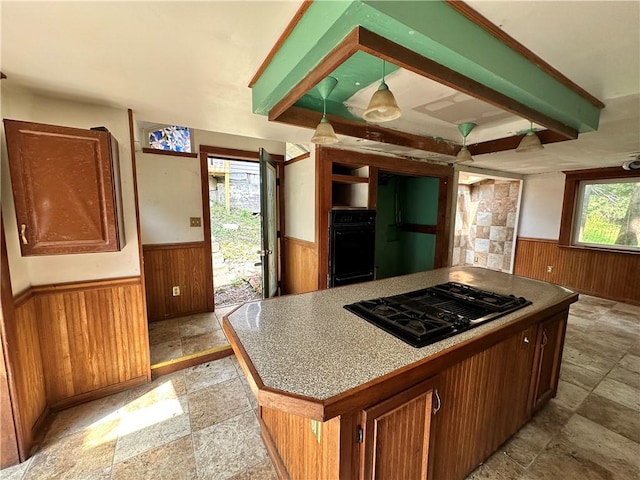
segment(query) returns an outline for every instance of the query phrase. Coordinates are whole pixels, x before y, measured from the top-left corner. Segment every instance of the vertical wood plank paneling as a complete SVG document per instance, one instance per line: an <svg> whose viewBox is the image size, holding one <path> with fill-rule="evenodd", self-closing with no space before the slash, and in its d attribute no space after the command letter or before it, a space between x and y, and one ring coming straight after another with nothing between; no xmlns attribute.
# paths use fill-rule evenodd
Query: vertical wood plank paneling
<svg viewBox="0 0 640 480"><path fill-rule="evenodd" d="M467 359L443 372L439 379L442 408L438 413L434 447L434 479L463 479L493 452L528 419L528 407L529 387L535 350L534 345L536 326L534 325L504 341ZM529 343L524 342L524 337L529 337Z"/></svg>
<svg viewBox="0 0 640 480"><path fill-rule="evenodd" d="M284 237L284 243L285 247L283 261L285 265L283 281L283 293L288 294L301 293L318 290L318 267L317 244L289 237Z"/></svg>
<svg viewBox="0 0 640 480"><path fill-rule="evenodd" d="M143 309L142 286L139 280L130 284L115 284L111 286L106 281L100 287L61 291L40 289L34 300L39 323L48 402L54 407L71 401L75 397L148 376L148 343Z"/></svg>
<svg viewBox="0 0 640 480"><path fill-rule="evenodd" d="M5 359L4 340L4 336L2 330L0 330L0 469L19 463L19 458L17 430L18 427L15 422L14 411L10 395L8 376ZM0 310L0 319L2 319L2 313Z"/></svg>
<svg viewBox="0 0 640 480"><path fill-rule="evenodd" d="M287 470L291 480L321 480L338 478L339 463L340 421L339 416L321 424L320 443L311 430L311 421L307 418L265 407L261 407L261 418Z"/></svg>
<svg viewBox="0 0 640 480"><path fill-rule="evenodd" d="M15 308L14 316L15 324L15 345L9 345L9 356L16 374L14 379L17 392L17 404L21 418L23 443L29 447L33 441L34 427L47 408L47 403L43 365L40 350L39 335L34 298L30 299Z"/></svg>
<svg viewBox="0 0 640 480"><path fill-rule="evenodd" d="M514 266L514 274L555 283L586 294L639 305L640 301L640 254L609 252L588 249L560 248L555 240L517 238ZM553 266L553 272L547 272L547 266Z"/></svg>
<svg viewBox="0 0 640 480"><path fill-rule="evenodd" d="M208 311L209 307L209 298L208 279L206 266L207 258L205 242L157 245L143 245L145 281L148 319L151 321ZM179 286L181 291L180 296L172 296L172 286Z"/></svg>

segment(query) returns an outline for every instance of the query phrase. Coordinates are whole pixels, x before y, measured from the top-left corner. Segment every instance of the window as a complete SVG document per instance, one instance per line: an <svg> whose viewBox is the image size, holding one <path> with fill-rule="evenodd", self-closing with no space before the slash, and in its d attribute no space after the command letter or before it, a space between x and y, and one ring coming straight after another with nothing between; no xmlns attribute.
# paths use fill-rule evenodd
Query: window
<svg viewBox="0 0 640 480"><path fill-rule="evenodd" d="M191 130L186 127L172 125L158 128L158 127L147 130L147 138L148 144L151 149L185 153L192 153L192 147Z"/></svg>
<svg viewBox="0 0 640 480"><path fill-rule="evenodd" d="M565 194L560 234L559 245L636 252L640 252L640 174L631 172L626 172L619 167L566 172Z"/></svg>

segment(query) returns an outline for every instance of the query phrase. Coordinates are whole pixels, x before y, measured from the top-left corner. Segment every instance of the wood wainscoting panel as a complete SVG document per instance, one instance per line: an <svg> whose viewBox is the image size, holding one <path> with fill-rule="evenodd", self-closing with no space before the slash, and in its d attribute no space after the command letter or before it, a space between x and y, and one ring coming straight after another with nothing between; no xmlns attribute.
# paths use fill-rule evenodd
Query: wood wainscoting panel
<svg viewBox="0 0 640 480"><path fill-rule="evenodd" d="M302 293L318 290L318 262L317 245L316 243L285 236L284 241L284 256L283 260L284 264L283 293L287 294Z"/></svg>
<svg viewBox="0 0 640 480"><path fill-rule="evenodd" d="M263 406L260 410L261 424L264 439L271 444L270 453L274 447L291 480L316 480L335 479L339 477L340 418L336 417L324 423L316 421L300 416Z"/></svg>
<svg viewBox="0 0 640 480"><path fill-rule="evenodd" d="M53 409L91 399L90 392L108 389L113 394L121 383L123 389L131 386L132 381L144 381L150 379L149 349L145 319L141 279L135 276L129 284L116 281L112 286L108 280L84 289L67 289L59 291L53 286L49 291L39 287L35 300L39 322L40 340L48 402Z"/></svg>
<svg viewBox="0 0 640 480"><path fill-rule="evenodd" d="M617 301L640 305L640 254L606 251L582 248L559 247L556 240L525 238L517 238L514 266L514 274L558 284L579 292ZM547 271L548 266L552 266L552 272Z"/></svg>
<svg viewBox="0 0 640 480"><path fill-rule="evenodd" d="M40 351L38 322L34 298L32 296L14 308L14 326L15 344L7 351L15 373L15 382L18 408L20 419L21 436L25 449L29 448L32 444L37 431L36 425L47 412L47 403L43 362Z"/></svg>
<svg viewBox="0 0 640 480"><path fill-rule="evenodd" d="M211 290L207 286L207 246L205 242L150 245L143 245L144 267L148 320L152 321L210 311L208 294ZM175 286L180 287L180 295L174 297L171 290Z"/></svg>

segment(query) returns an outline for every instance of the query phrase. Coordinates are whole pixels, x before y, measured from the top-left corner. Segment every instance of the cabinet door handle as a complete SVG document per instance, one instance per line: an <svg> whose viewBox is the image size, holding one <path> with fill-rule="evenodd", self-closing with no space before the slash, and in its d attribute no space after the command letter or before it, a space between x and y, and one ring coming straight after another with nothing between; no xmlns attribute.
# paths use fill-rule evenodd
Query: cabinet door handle
<svg viewBox="0 0 640 480"><path fill-rule="evenodd" d="M542 340L541 347L545 347L548 341L548 338L547 333L545 328L542 333Z"/></svg>
<svg viewBox="0 0 640 480"><path fill-rule="evenodd" d="M433 409L433 413L434 415L441 409L442 403L438 390L436 389L434 393L436 398L437 404L437 406Z"/></svg>
<svg viewBox="0 0 640 480"><path fill-rule="evenodd" d="M530 342L529 338L527 337L529 336L525 336L523 340L524 343L529 344Z"/></svg>
<svg viewBox="0 0 640 480"><path fill-rule="evenodd" d="M21 224L20 230L20 234L21 238L23 244L26 245L28 244L28 240L26 236L26 231L27 225L25 224Z"/></svg>

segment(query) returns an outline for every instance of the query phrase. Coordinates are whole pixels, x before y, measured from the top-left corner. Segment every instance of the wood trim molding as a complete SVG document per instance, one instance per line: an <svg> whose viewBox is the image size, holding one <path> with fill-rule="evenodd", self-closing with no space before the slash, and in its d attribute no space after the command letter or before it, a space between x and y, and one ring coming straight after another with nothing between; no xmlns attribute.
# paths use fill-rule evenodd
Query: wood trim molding
<svg viewBox="0 0 640 480"><path fill-rule="evenodd" d="M103 289L129 285L138 285L143 283L141 276L135 276L133 277L125 277L110 279L106 279L55 284L32 286L30 290L32 295L46 295L85 290Z"/></svg>
<svg viewBox="0 0 640 480"><path fill-rule="evenodd" d="M416 53L358 25L326 56L284 97L272 108L268 115L268 120L315 129L322 113L294 106L296 101L356 52L361 51L386 60L420 75L443 84L509 112L528 119L547 128L551 132L542 135L546 143L575 139L579 136L576 130L505 95ZM455 156L461 147L455 143L442 141L428 137L405 133L354 120L328 115L329 120L337 133L380 142L393 144ZM497 148L497 151L516 148L522 136L515 136L486 142L475 148L480 152L490 148Z"/></svg>
<svg viewBox="0 0 640 480"><path fill-rule="evenodd" d="M536 65L542 70L587 100L595 106L601 109L606 105L590 94L581 87L569 79L545 61L519 42L505 32L463 1L457 0L446 0L450 7L454 9L485 30L515 51Z"/></svg>
<svg viewBox="0 0 640 480"><path fill-rule="evenodd" d="M607 168L586 169L562 172L566 175L558 245L561 247L584 248L590 248L573 245L573 235L574 221L577 199L579 191L580 182L585 181L632 178L640 177L640 170L625 170L620 167L609 167ZM608 250L605 248L594 247L589 249L602 250ZM620 250L619 253L636 253L634 252L627 252Z"/></svg>
<svg viewBox="0 0 640 480"><path fill-rule="evenodd" d="M181 152L170 151L144 147L141 151L146 154L153 154L171 156L177 157L196 158L198 157L197 153Z"/></svg>
<svg viewBox="0 0 640 480"><path fill-rule="evenodd" d="M517 237L518 242L519 241L524 241L541 242L557 244L559 240L555 239L536 238L530 237Z"/></svg>
<svg viewBox="0 0 640 480"><path fill-rule="evenodd" d="M285 161L285 166L287 166L305 159L310 158L310 153L308 152L303 154L302 154L291 159L287 161Z"/></svg>
<svg viewBox="0 0 640 480"><path fill-rule="evenodd" d="M196 248L206 248L206 241L199 241L197 242L168 243L164 244L143 244L142 247L144 251L168 250L171 249Z"/></svg>
<svg viewBox="0 0 640 480"><path fill-rule="evenodd" d="M50 406L51 410L55 412L61 410L83 403L100 398L147 383L149 380L146 375L143 375L129 380L111 385L95 390L66 398L51 405Z"/></svg>
<svg viewBox="0 0 640 480"><path fill-rule="evenodd" d="M284 239L288 242L299 245L303 247L310 248L316 248L317 244L314 242L297 238L288 236L285 236Z"/></svg>
<svg viewBox="0 0 640 480"><path fill-rule="evenodd" d="M28 287L27 289L22 291L21 293L14 297L13 298L13 304L14 308L18 308L19 307L28 301L33 297L32 287Z"/></svg>
<svg viewBox="0 0 640 480"><path fill-rule="evenodd" d="M212 250L211 227L211 209L209 191L208 157L201 145L199 162L200 164L201 188L202 214L202 224L204 241L205 271L204 279L206 284L205 289L207 311L215 311L214 286Z"/></svg>
<svg viewBox="0 0 640 480"><path fill-rule="evenodd" d="M200 145L200 152L209 155L232 160L252 161L259 162L259 151L252 151L237 149L219 147L208 145ZM271 157L278 162L284 162L284 155L274 154L270 153Z"/></svg>
<svg viewBox="0 0 640 480"><path fill-rule="evenodd" d="M139 198L137 174L137 163L135 145L135 138L134 125L133 110L129 108L127 112L128 116L129 135L131 155L133 184L136 228L139 260L140 278L142 293L143 313L147 339L149 336L148 329L147 302L145 278L144 265L144 255L142 241L139 202ZM150 366L150 352L147 348L147 362ZM149 368L147 372L147 379L151 380L151 372Z"/></svg>
<svg viewBox="0 0 640 480"><path fill-rule="evenodd" d="M278 39L269 52L267 56L263 61L256 72L251 79L248 85L249 89L255 84L267 67L280 48L285 42L304 14L312 4L312 0L304 0Z"/></svg>

